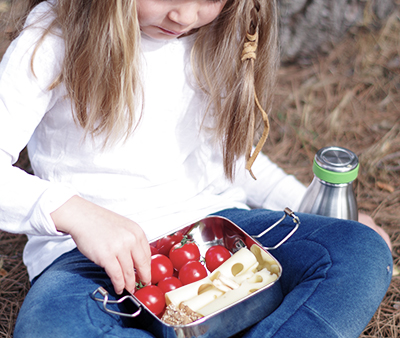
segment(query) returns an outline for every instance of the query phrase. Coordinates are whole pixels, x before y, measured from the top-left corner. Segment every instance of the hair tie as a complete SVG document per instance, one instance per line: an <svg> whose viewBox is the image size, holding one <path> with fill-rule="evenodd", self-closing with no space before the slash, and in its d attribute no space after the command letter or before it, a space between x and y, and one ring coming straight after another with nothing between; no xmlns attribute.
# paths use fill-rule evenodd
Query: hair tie
<svg viewBox="0 0 400 338"><path fill-rule="evenodd" d="M250 59L255 60L256 58L256 53L258 45L258 31L256 30L257 31L253 34L246 33L246 40L247 40L244 44L242 53L241 57L241 61L249 60Z"/></svg>
<svg viewBox="0 0 400 338"><path fill-rule="evenodd" d="M264 126L263 132L259 140L253 153L252 155L251 152L252 146L250 143L249 149L247 153L249 154L248 157L246 164L246 168L249 172L252 177L256 180L256 178L251 169L254 162L261 151L268 137L269 132L270 128L269 122L268 115L262 107L259 101L255 91L254 92L254 96L256 104L262 115Z"/></svg>
<svg viewBox="0 0 400 338"><path fill-rule="evenodd" d="M246 168L254 179L256 179L251 169L254 162L260 152L268 137L270 127L269 122L268 115L262 107L254 89L254 97L257 108L260 110L264 124L264 127L262 135L259 140L252 155L251 153L252 147L251 143L247 152L247 157ZM244 44L242 53L241 58L242 63L247 60L256 60L256 53L258 46L258 29L256 29L254 34L246 33L246 40L247 40Z"/></svg>

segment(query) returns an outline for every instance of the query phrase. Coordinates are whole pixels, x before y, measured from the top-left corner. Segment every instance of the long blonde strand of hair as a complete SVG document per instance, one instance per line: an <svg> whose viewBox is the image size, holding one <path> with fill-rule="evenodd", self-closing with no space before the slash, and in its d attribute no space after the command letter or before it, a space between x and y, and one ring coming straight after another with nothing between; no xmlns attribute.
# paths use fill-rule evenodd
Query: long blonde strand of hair
<svg viewBox="0 0 400 338"><path fill-rule="evenodd" d="M50 85L51 89L63 82L67 90L67 94L73 107L75 121L83 127L87 136L104 135L104 146L129 136L140 117L135 116L136 111L141 112L141 108L136 106L142 96L142 89L140 83L140 28L137 18L136 5L135 1L117 0L58 0L53 8L56 18L44 34L42 39L48 34L60 29L65 45L65 56L60 76ZM22 25L30 11L35 6L44 0L16 0L16 6L23 7L23 12L18 23L15 36L22 29Z"/></svg>
<svg viewBox="0 0 400 338"><path fill-rule="evenodd" d="M193 51L193 66L201 88L209 94L209 105L216 122L215 135L222 147L225 176L230 180L234 180L235 164L238 158L245 155L248 161L250 155L249 151L254 141L254 132L263 117L256 112L260 105L268 113L271 108L271 98L279 60L277 41L277 13L276 0L228 0L222 12L214 22L198 30ZM75 109L75 120L91 135L106 134L105 142L110 139L117 140L123 135L129 135L135 122L135 110L137 99L142 96L139 73L139 57L140 29L137 20L135 1L115 0L104 1L98 0L58 0L55 9L57 19L49 29L61 27L66 47L66 54L61 75L54 85L64 82ZM254 28L254 13L257 14L258 30L257 57L242 62L241 54L248 35ZM27 12L43 0L19 0L26 6ZM255 93L259 96L257 102L254 98Z"/></svg>
<svg viewBox="0 0 400 338"><path fill-rule="evenodd" d="M256 0L228 0L224 10L213 24L200 30L194 47L193 62L197 76L203 89L208 93L216 122L216 133L221 144L223 153L225 175L229 180L234 180L235 164L238 158L244 155L249 160L250 151L254 141L254 131L262 120L262 115L257 113L259 109L255 99L255 93L257 93L259 105L263 107L266 112L270 112L273 88L279 61L277 41L277 16L275 0L267 0L260 2ZM248 34L252 35L258 32L257 57L241 61L243 48L248 39Z"/></svg>
<svg viewBox="0 0 400 338"><path fill-rule="evenodd" d="M104 134L106 141L115 141L120 139L121 134L127 136L132 131L135 120L134 116L137 94L141 92L139 77L139 56L140 30L137 19L135 2L122 0L92 1L90 7L84 4L88 0L62 0L61 13L57 16L66 19L60 24L71 31L66 35L66 57L62 74L69 95L75 105L76 119L85 130L92 135ZM72 5L68 2L80 2L81 6ZM78 18L77 23L73 22L70 18ZM80 13L76 13L77 9L80 9ZM75 38L68 38L69 34Z"/></svg>

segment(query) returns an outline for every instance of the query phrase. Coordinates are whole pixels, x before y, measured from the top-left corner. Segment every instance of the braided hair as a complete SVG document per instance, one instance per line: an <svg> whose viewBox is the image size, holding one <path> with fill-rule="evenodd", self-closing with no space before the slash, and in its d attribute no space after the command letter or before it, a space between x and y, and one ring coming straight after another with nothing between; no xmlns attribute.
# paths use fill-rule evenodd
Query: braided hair
<svg viewBox="0 0 400 338"><path fill-rule="evenodd" d="M269 130L268 113L271 108L271 100L279 61L277 23L277 12L275 0L228 0L227 4L217 19L209 26L199 30L193 53L193 65L201 86L209 95L211 108L208 112L214 115L216 122L216 135L221 144L223 153L225 174L229 179L234 180L235 162L244 155L247 161L246 167L251 173L251 167L267 138ZM253 154L251 154L255 132L260 124L264 125L263 132Z"/></svg>
<svg viewBox="0 0 400 338"><path fill-rule="evenodd" d="M276 0L227 0L222 12L213 22L197 30L192 53L192 66L200 87L208 94L210 108L207 113L212 115L215 121L214 135L222 150L225 176L232 181L235 175L235 165L238 159L245 155L247 162L246 168L251 172L251 167L266 140L269 128L268 119L273 89L279 61ZM66 41L66 55L72 56L65 59L62 72L53 85L64 82L76 111L76 120L90 135L105 134L106 139L116 140L121 134L126 137L132 133L141 115L137 116L136 100L143 95L139 77L140 29L137 20L134 0L111 0L106 2L90 0L58 0L54 9L57 18L49 29L57 26L61 28ZM32 8L44 0L14 0L17 5L25 6L23 20ZM264 131L253 154L251 154L255 132L260 124L264 124ZM101 30L103 39L101 40L89 32ZM103 65L113 65L105 71ZM91 113L86 112L90 105ZM94 27L87 28L88 23ZM90 53L90 58L84 56ZM126 106L129 112L127 117Z"/></svg>

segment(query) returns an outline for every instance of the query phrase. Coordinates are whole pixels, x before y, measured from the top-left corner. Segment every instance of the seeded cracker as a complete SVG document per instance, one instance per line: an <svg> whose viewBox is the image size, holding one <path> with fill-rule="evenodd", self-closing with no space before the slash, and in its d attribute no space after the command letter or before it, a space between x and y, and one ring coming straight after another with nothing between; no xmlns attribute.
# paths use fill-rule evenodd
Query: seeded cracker
<svg viewBox="0 0 400 338"><path fill-rule="evenodd" d="M171 303L167 307L164 314L161 319L161 320L167 324L174 325L186 325L199 319L203 317L192 310L186 305L180 304L178 308Z"/></svg>

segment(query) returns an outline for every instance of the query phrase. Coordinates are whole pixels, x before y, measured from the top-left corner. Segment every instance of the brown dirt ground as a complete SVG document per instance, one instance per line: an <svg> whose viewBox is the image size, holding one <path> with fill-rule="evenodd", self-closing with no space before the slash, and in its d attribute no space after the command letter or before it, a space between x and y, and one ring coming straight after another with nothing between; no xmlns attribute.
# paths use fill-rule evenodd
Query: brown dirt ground
<svg viewBox="0 0 400 338"><path fill-rule="evenodd" d="M317 56L313 63L306 66L297 64L283 65L280 71L274 108L271 114L271 133L264 150L270 157L289 173L295 174L303 183L308 184L312 178L311 166L314 154L319 148L329 145L343 146L352 150L359 156L361 168L355 187L359 208L372 216L377 224L381 226L389 233L393 246L393 257L396 269L388 292L370 323L360 337L400 337L400 278L397 267L400 263L400 79L400 15L397 9L379 29L370 24L372 19L367 17L365 26L353 28L339 44L327 55ZM0 337L11 337L17 314L29 287L26 270L22 262L22 251L26 240L25 236L9 234L0 231ZM30 168L26 153L22 151L20 159L16 165L24 169ZM7 1L0 1L0 15L8 10ZM0 56L4 51L6 44L0 34ZM0 19L0 26L5 26Z"/></svg>

